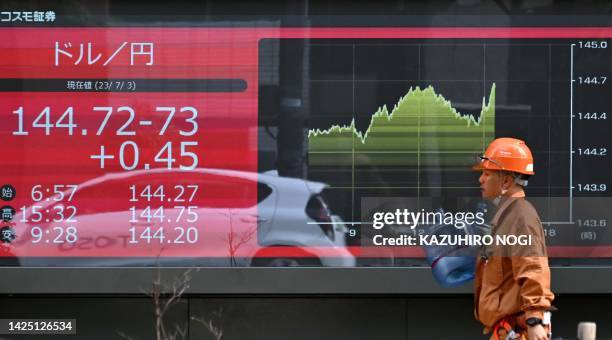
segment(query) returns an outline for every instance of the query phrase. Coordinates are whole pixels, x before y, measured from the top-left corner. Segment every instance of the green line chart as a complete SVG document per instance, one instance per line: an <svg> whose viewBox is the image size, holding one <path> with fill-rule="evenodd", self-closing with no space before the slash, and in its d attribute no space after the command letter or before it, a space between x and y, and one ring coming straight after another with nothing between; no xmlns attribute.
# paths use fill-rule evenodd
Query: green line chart
<svg viewBox="0 0 612 340"><path fill-rule="evenodd" d="M308 134L309 158L309 166L340 166L344 165L363 166L371 165L380 166L465 166L473 163L473 154L481 154L486 146L495 137L495 84L492 84L488 99L483 97L482 106L478 118L470 114L462 114L453 107L451 101L436 93L432 85L422 89L418 87L411 87L405 96L401 97L390 112L385 105L381 107L371 116L370 124L365 132L357 131L354 118L349 125L334 125L327 129L311 129Z"/></svg>

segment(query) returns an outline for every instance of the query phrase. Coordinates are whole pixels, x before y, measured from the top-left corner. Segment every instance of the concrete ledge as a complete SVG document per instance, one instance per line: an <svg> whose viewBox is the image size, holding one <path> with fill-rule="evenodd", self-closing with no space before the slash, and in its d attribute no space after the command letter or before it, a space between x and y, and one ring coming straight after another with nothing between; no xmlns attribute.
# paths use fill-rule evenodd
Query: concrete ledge
<svg viewBox="0 0 612 340"><path fill-rule="evenodd" d="M433 280L429 268L294 268L195 268L190 272L191 278L187 294L330 294L334 295L355 294L384 294L388 295L403 294L471 294L472 286L468 284L453 288L442 288ZM141 294L150 290L153 280L159 273L164 283L171 286L172 282L190 268L70 268L50 267L41 268L5 267L0 269L0 294ZM553 291L558 294L612 294L612 267L552 267Z"/></svg>

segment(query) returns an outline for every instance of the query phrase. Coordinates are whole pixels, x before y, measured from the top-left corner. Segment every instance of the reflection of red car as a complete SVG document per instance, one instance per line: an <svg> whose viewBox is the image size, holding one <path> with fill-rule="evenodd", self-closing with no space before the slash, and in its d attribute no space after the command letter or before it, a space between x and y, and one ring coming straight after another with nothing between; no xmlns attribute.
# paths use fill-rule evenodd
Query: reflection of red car
<svg viewBox="0 0 612 340"><path fill-rule="evenodd" d="M84 264L137 265L161 263L184 265L194 264L223 266L316 264L339 266L354 266L354 257L344 248L344 229L335 226L324 203L318 194L324 188L324 184L266 174L261 174L227 170L201 169L186 171L157 169L104 175L80 184L76 190L64 192L41 200L27 209L25 216L16 215L18 239L12 245L25 266L35 257L60 257L83 258ZM187 261L183 258L199 258Z"/></svg>
<svg viewBox="0 0 612 340"><path fill-rule="evenodd" d="M15 222L0 221L0 266L12 266L19 265L19 261L15 256L13 252L13 248L11 244L14 240L16 236L15 233Z"/></svg>

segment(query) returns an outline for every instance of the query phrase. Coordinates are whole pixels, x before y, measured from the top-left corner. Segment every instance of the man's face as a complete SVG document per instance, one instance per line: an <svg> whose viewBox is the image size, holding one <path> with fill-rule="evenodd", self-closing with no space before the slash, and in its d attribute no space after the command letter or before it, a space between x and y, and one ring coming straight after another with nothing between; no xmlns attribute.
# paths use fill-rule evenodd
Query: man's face
<svg viewBox="0 0 612 340"><path fill-rule="evenodd" d="M502 174L497 171L484 169L479 179L481 193L483 198L493 200L501 194L502 185L504 176L500 175Z"/></svg>

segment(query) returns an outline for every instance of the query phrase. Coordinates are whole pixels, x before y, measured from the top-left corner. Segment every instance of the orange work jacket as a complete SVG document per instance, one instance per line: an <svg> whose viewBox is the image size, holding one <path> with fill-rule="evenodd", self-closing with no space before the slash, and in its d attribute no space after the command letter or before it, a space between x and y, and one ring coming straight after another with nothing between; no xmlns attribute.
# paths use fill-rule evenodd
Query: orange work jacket
<svg viewBox="0 0 612 340"><path fill-rule="evenodd" d="M543 318L543 313L551 308L551 302L555 298L550 288L550 274L542 224L536 211L532 205L522 197L518 198L513 197L503 200L491 223L491 233L494 238L494 245L484 246L477 261L475 283L475 316L485 327L485 333L489 332L500 319L521 314L524 319L532 317ZM523 235L531 236L529 245L501 246L495 242L496 236L513 235L518 236Z"/></svg>

